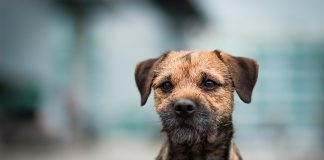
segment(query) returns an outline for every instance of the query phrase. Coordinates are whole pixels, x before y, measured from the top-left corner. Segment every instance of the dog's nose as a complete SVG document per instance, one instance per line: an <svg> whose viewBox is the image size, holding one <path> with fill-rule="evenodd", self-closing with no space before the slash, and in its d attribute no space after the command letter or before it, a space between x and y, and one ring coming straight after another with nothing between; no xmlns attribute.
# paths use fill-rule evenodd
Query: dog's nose
<svg viewBox="0 0 324 160"><path fill-rule="evenodd" d="M193 114L195 111L197 107L195 103L192 101L188 99L183 99L176 101L174 105L174 109L176 114L179 116L183 117L187 117Z"/></svg>

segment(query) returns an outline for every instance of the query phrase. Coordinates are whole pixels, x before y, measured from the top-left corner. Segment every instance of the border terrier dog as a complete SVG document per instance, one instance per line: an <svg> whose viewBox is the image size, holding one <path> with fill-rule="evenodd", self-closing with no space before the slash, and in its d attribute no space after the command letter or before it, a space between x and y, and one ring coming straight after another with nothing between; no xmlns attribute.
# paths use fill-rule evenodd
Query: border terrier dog
<svg viewBox="0 0 324 160"><path fill-rule="evenodd" d="M154 89L154 98L156 110L160 117L162 124L162 132L165 132L167 139L159 154L156 159L159 160L238 160L242 159L238 150L232 140L233 134L232 114L233 110L233 92L235 90L242 101L246 103L250 103L253 89L257 80L258 74L258 65L255 60L248 58L232 56L224 52L215 50L216 51L170 51L159 57L154 59L149 59L141 62L136 66L135 75L135 80L141 96L141 106L145 105L152 88Z"/></svg>

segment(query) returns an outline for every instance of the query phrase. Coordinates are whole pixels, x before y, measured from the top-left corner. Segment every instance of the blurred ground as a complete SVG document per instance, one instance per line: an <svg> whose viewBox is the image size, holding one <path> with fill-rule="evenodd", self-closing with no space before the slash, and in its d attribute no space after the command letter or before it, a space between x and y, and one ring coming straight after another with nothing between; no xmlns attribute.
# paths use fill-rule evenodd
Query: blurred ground
<svg viewBox="0 0 324 160"><path fill-rule="evenodd" d="M160 146L157 142L145 140L146 139L120 139L116 140L112 139L110 140L90 141L67 145L57 144L52 146L48 146L44 148L44 146L23 147L19 147L12 150L11 149L7 149L1 152L1 160L63 160L76 160L74 159L83 160L95 159L98 160L125 160L132 159L136 156L136 159L147 160L154 159L158 153Z"/></svg>
<svg viewBox="0 0 324 160"><path fill-rule="evenodd" d="M87 160L91 159L102 160L127 160L131 159L150 160L154 159L157 155L162 144L158 141L154 140L140 139L119 138L117 139L95 141L90 141L78 142L74 144L58 144L50 146L17 147L13 149L8 148L1 151L1 160L63 160ZM315 148L310 152L304 152L298 148L293 147L290 149L283 148L279 146L281 149L276 148L273 146L267 146L263 144L270 143L266 140L253 139L255 140L252 142L250 140L246 143L253 143L252 145L239 145L241 152L245 159L260 159L264 160L283 159L306 159L319 160L324 156L321 149ZM256 147L262 145L262 148Z"/></svg>

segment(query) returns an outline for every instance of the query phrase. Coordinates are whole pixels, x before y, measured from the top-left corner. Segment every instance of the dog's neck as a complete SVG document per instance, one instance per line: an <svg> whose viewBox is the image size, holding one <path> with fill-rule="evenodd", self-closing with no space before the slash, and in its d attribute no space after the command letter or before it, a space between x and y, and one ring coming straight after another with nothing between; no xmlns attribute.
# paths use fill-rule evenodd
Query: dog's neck
<svg viewBox="0 0 324 160"><path fill-rule="evenodd" d="M233 127L232 123L228 123L225 125L221 125L217 130L217 132L210 135L206 138L204 142L197 144L190 145L188 144L178 144L172 143L169 139L162 149L160 154L157 160L206 160L204 159L213 160L228 160L230 156L230 152L232 141L233 131Z"/></svg>

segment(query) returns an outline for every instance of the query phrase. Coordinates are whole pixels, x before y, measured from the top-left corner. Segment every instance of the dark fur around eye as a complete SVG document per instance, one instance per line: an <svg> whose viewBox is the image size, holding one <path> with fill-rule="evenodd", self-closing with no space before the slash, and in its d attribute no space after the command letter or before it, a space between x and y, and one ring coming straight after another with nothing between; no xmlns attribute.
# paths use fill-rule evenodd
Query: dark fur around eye
<svg viewBox="0 0 324 160"><path fill-rule="evenodd" d="M167 81L165 82L163 82L160 86L161 90L164 92L170 92L173 88L173 86L171 82Z"/></svg>
<svg viewBox="0 0 324 160"><path fill-rule="evenodd" d="M220 86L221 85L216 82L212 80L208 79L207 79L203 81L201 85L201 88L205 90L206 91L210 91L214 90Z"/></svg>

